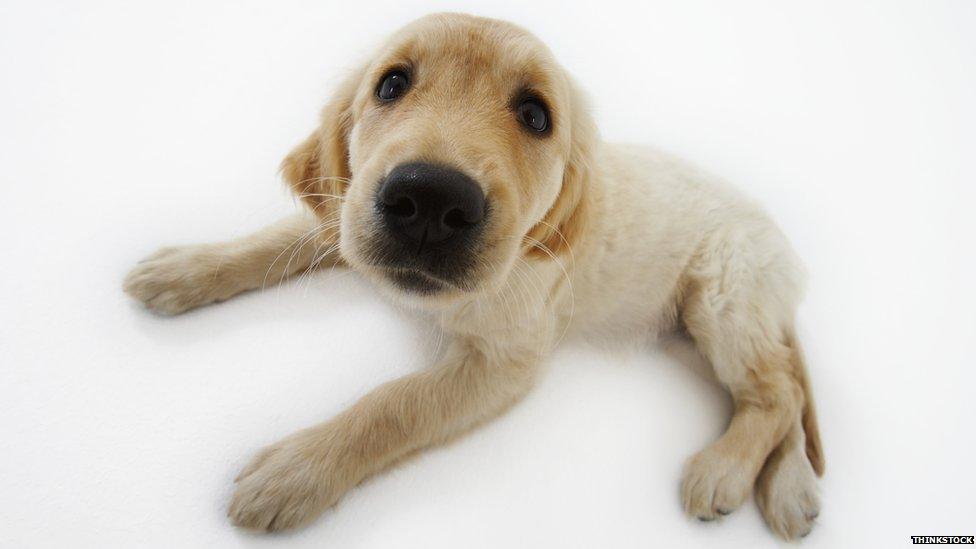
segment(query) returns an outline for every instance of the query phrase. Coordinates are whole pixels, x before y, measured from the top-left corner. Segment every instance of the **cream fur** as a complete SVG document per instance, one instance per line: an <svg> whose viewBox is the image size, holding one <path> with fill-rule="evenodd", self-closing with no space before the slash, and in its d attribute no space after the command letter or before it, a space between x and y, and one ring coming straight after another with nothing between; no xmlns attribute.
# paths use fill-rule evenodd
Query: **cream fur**
<svg viewBox="0 0 976 549"><path fill-rule="evenodd" d="M762 512L775 532L789 539L807 534L817 513L816 476L824 467L810 389L793 327L803 274L787 241L761 209L724 184L663 153L644 148L602 143L573 84L542 45L526 32L506 23L458 15L425 17L394 36L369 64L344 82L323 113L321 126L284 161L285 178L306 202L309 211L236 242L163 250L136 267L125 281L125 291L159 312L174 313L217 301L316 266L344 262L363 273L394 299L433 312L453 340L445 357L429 369L382 386L332 420L290 436L260 453L240 475L228 515L236 525L261 530L291 528L310 521L362 480L411 453L460 434L502 412L530 390L543 360L566 333L660 332L685 328L735 399L735 412L726 434L688 461L681 488L685 511L705 521L736 510L756 487ZM397 290L361 251L375 232L369 214L374 183L394 165L419 156L462 167L482 183L497 209L490 245L481 254L486 267L472 278L478 289L422 299ZM556 130L547 138L527 137L493 102L472 100L463 93L474 82L504 105L512 73L532 81L552 104ZM375 82L388 64L406 56L414 62L458 68L426 73L430 83L399 109L378 110L370 101Z"/></svg>

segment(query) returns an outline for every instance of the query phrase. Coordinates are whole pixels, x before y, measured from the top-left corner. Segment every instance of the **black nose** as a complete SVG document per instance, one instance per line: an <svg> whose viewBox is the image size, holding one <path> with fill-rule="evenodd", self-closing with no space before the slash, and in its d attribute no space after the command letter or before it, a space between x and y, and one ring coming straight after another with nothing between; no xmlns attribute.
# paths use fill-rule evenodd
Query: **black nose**
<svg viewBox="0 0 976 549"><path fill-rule="evenodd" d="M485 197L479 185L472 179L458 170L426 163L410 163L398 166L391 171L381 186L377 198L377 206L391 231L421 245L443 243L459 235L468 234L483 221L485 213Z"/></svg>

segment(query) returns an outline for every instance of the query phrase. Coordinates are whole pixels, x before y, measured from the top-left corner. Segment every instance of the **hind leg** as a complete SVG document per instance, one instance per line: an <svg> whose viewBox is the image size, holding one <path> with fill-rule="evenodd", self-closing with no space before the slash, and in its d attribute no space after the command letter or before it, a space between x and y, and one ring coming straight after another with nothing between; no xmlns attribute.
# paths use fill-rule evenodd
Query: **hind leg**
<svg viewBox="0 0 976 549"><path fill-rule="evenodd" d="M684 508L689 515L708 521L736 510L751 494L757 478L770 453L780 444L801 412L804 398L802 388L794 373L795 351L789 343L787 321L793 314L784 303L774 298L777 289L767 276L742 276L742 270L720 269L718 275L698 276L688 281L688 289L682 308L682 319L698 348L711 362L717 378L730 392L734 401L734 413L726 432L715 442L691 458L685 468L681 489Z"/></svg>
<svg viewBox="0 0 976 549"><path fill-rule="evenodd" d="M787 539L793 539L807 535L813 528L814 521L819 513L820 505L817 487L817 476L805 449L805 434L799 417L797 417L790 431L783 441L771 454L763 468L756 485L756 494L757 502L767 523L778 534Z"/></svg>
<svg viewBox="0 0 976 549"><path fill-rule="evenodd" d="M686 513L706 521L734 512L748 498L767 457L780 442L789 428L791 418L799 414L801 395L796 385L785 372L776 372L778 361L773 360L763 364L765 371L761 374L750 372L737 382L732 392L735 403L735 411L727 431L715 442L691 458L686 466L682 483L682 496Z"/></svg>

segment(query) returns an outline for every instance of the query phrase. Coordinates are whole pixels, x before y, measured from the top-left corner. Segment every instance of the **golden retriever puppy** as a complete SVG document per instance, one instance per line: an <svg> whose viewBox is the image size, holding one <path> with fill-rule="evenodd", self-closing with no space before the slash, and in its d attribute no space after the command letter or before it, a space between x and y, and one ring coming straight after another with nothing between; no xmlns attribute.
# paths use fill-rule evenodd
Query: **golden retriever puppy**
<svg viewBox="0 0 976 549"><path fill-rule="evenodd" d="M403 28L337 89L315 129L283 162L283 176L302 200L306 211L250 236L227 243L164 249L138 265L126 278L124 290L157 312L180 313L321 265L343 263L360 272L391 298L434 313L452 340L444 358L430 368L383 385L333 419L294 434L261 451L240 474L228 514L235 525L269 532L303 525L334 504L353 486L409 454L452 438L505 411L530 390L547 355L566 332L685 329L735 400L734 414L724 435L688 461L680 491L688 514L708 521L735 511L753 492L770 527L786 539L808 534L819 509L816 480L824 464L808 379L793 326L802 272L786 239L758 207L708 176L654 150L602 143L577 87L543 44L525 30L501 21L454 14L428 16Z"/></svg>

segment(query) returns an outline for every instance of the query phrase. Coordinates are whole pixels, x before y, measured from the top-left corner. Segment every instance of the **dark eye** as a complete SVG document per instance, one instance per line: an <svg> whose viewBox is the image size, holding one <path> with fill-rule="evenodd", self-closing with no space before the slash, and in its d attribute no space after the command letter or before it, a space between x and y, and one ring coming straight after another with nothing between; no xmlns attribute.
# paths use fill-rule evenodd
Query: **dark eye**
<svg viewBox="0 0 976 549"><path fill-rule="evenodd" d="M532 130L539 133L544 132L549 128L549 114L544 104L539 100L530 98L522 101L517 108L517 114L519 121Z"/></svg>
<svg viewBox="0 0 976 549"><path fill-rule="evenodd" d="M409 79L406 73L401 70L392 70L384 75L377 88L376 94L381 101L388 102L396 99L402 95L409 87Z"/></svg>

